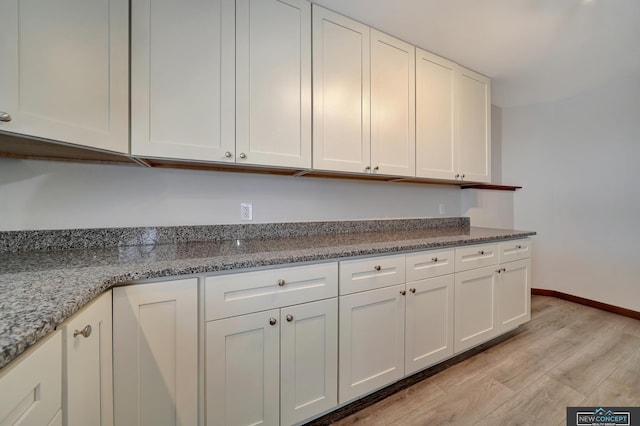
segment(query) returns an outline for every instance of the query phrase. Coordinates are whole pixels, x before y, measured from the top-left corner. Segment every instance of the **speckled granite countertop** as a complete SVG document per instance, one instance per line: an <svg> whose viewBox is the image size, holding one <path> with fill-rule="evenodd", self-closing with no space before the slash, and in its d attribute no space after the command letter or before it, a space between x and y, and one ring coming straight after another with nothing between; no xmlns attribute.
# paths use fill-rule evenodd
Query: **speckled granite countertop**
<svg viewBox="0 0 640 426"><path fill-rule="evenodd" d="M160 243L142 245L108 244L102 248L90 248L62 250L54 245L52 250L19 251L15 250L0 252L0 369L7 364L95 297L111 287L143 279L203 273L301 262L331 260L349 257L464 245L526 237L536 232L469 227L468 218L460 222L436 222L436 226L422 226L417 222L402 226L362 227L345 231L330 227L328 233L301 232L273 232L274 238L265 237L242 239L224 239L211 238L207 241ZM4 237L4 246L13 248L17 237L25 237L14 233L0 233L0 241ZM86 242L86 235L80 239Z"/></svg>

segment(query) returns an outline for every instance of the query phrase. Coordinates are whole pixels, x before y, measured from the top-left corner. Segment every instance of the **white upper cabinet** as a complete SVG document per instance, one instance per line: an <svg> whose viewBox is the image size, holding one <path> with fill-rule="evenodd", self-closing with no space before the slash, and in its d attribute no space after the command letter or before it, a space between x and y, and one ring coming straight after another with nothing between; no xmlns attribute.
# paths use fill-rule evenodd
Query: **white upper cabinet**
<svg viewBox="0 0 640 426"><path fill-rule="evenodd" d="M459 67L457 83L457 116L456 137L459 147L459 156L458 165L460 176L464 181L490 182L491 139L490 134L490 80L486 77L467 69Z"/></svg>
<svg viewBox="0 0 640 426"><path fill-rule="evenodd" d="M137 0L132 3L131 66L132 70L131 95L132 115L131 138L132 155L210 161L234 161L235 141L234 92L235 0Z"/></svg>
<svg viewBox="0 0 640 426"><path fill-rule="evenodd" d="M33 1L3 0L0 4L0 91L0 132L9 132L124 153L128 152L128 25L129 2L125 0L107 0L83 1L61 0L53 2L40 0Z"/></svg>
<svg viewBox="0 0 640 426"><path fill-rule="evenodd" d="M304 0L237 0L237 30L236 143L236 159L238 163L304 168L311 168L311 4Z"/></svg>
<svg viewBox="0 0 640 426"><path fill-rule="evenodd" d="M311 168L311 5L304 0L186 0L141 0L132 3L132 154L138 156L285 167Z"/></svg>
<svg viewBox="0 0 640 426"><path fill-rule="evenodd" d="M417 49L416 60L416 177L481 182L490 182L490 82L488 78L423 50Z"/></svg>
<svg viewBox="0 0 640 426"><path fill-rule="evenodd" d="M369 27L322 8L313 5L313 168L318 169L361 173L370 170L370 44Z"/></svg>
<svg viewBox="0 0 640 426"><path fill-rule="evenodd" d="M403 176L415 176L415 50L414 46L372 29L371 34L371 165L373 173Z"/></svg>
<svg viewBox="0 0 640 426"><path fill-rule="evenodd" d="M420 177L444 179L453 179L457 169L457 147L454 143L454 126L455 102L454 91L457 64L420 49L416 49L416 176Z"/></svg>

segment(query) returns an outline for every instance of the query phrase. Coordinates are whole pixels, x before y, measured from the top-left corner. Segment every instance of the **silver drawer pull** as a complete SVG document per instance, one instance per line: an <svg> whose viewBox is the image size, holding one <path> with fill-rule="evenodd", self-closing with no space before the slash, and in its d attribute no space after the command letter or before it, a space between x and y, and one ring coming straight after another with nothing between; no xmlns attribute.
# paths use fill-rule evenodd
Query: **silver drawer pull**
<svg viewBox="0 0 640 426"><path fill-rule="evenodd" d="M431 260L435 263L436 262L438 262L438 258L437 257L433 257Z"/></svg>
<svg viewBox="0 0 640 426"><path fill-rule="evenodd" d="M278 281L278 285L282 287L283 285L284 287L286 283L284 279L279 279Z"/></svg>
<svg viewBox="0 0 640 426"><path fill-rule="evenodd" d="M410 291L411 293L415 294L416 293L416 289L415 288L411 288Z"/></svg>
<svg viewBox="0 0 640 426"><path fill-rule="evenodd" d="M400 293L403 297L404 296L406 295L406 291L405 290L401 290Z"/></svg>
<svg viewBox="0 0 640 426"><path fill-rule="evenodd" d="M295 319L294 318L291 314L287 314L286 316L286 320L289 322L291 322Z"/></svg>
<svg viewBox="0 0 640 426"><path fill-rule="evenodd" d="M10 122L12 119L11 115L7 112L4 112L0 111L0 122Z"/></svg>
<svg viewBox="0 0 640 426"><path fill-rule="evenodd" d="M518 249L522 249L522 245L516 245L515 248Z"/></svg>
<svg viewBox="0 0 640 426"><path fill-rule="evenodd" d="M381 270L381 266L379 265L375 265L374 268L376 271L380 271Z"/></svg>
<svg viewBox="0 0 640 426"><path fill-rule="evenodd" d="M78 335L82 335L83 337L87 338L91 335L92 329L91 325L86 325L81 331L77 330L74 331L73 336L74 338L78 336Z"/></svg>
<svg viewBox="0 0 640 426"><path fill-rule="evenodd" d="M269 324L273 326L276 325L277 321L276 319L272 317L271 319L270 317Z"/></svg>
<svg viewBox="0 0 640 426"><path fill-rule="evenodd" d="M484 250L480 250L478 253L478 254L483 255L485 254L485 251Z"/></svg>
<svg viewBox="0 0 640 426"><path fill-rule="evenodd" d="M497 272L498 273L506 272L506 268L501 268L495 271Z"/></svg>

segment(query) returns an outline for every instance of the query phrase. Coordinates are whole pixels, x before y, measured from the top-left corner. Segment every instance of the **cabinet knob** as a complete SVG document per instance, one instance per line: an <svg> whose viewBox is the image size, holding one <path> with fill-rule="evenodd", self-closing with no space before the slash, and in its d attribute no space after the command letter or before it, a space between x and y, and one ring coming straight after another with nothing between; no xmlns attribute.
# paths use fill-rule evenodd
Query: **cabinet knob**
<svg viewBox="0 0 640 426"><path fill-rule="evenodd" d="M463 180L465 178L465 174L462 174L461 177Z"/></svg>
<svg viewBox="0 0 640 426"><path fill-rule="evenodd" d="M484 250L480 250L479 252L478 250L478 254L483 255L485 254L485 251Z"/></svg>
<svg viewBox="0 0 640 426"><path fill-rule="evenodd" d="M370 166L366 166L364 170L368 172L369 170L370 172L371 167Z"/></svg>
<svg viewBox="0 0 640 426"><path fill-rule="evenodd" d="M291 314L287 314L286 316L286 320L289 322L291 322L295 319L294 318Z"/></svg>
<svg viewBox="0 0 640 426"><path fill-rule="evenodd" d="M276 319L272 317L271 319L270 317L269 324L273 326L277 324L277 320Z"/></svg>
<svg viewBox="0 0 640 426"><path fill-rule="evenodd" d="M415 294L416 293L416 289L415 288L411 288L410 291L411 293Z"/></svg>
<svg viewBox="0 0 640 426"><path fill-rule="evenodd" d="M401 295L405 296L406 295L406 291L405 290L401 290L400 293Z"/></svg>
<svg viewBox="0 0 640 426"><path fill-rule="evenodd" d="M242 159L246 159L247 157L248 156L244 153L240 153L239 157Z"/></svg>
<svg viewBox="0 0 640 426"><path fill-rule="evenodd" d="M374 172L378 171L379 170L379 166L375 166L373 170L374 170Z"/></svg>
<svg viewBox="0 0 640 426"><path fill-rule="evenodd" d="M11 115L7 112L0 111L0 122L10 122L12 119Z"/></svg>
<svg viewBox="0 0 640 426"><path fill-rule="evenodd" d="M87 338L91 335L92 329L91 325L87 325L81 330L75 330L73 334L74 339L76 336L81 335L86 338Z"/></svg>
<svg viewBox="0 0 640 426"><path fill-rule="evenodd" d="M522 249L522 246L520 245L516 245L515 248L518 249Z"/></svg>
<svg viewBox="0 0 640 426"><path fill-rule="evenodd" d="M438 258L437 257L433 257L432 260L434 263L437 262L438 262Z"/></svg>
<svg viewBox="0 0 640 426"><path fill-rule="evenodd" d="M286 282L284 279L279 279L278 281L278 285L282 287L283 286L285 286Z"/></svg>
<svg viewBox="0 0 640 426"><path fill-rule="evenodd" d="M381 270L381 266L379 265L375 265L374 268L376 271L380 271Z"/></svg>
<svg viewBox="0 0 640 426"><path fill-rule="evenodd" d="M455 177L456 179L460 178L460 174L456 174Z"/></svg>
<svg viewBox="0 0 640 426"><path fill-rule="evenodd" d="M506 268L501 268L495 271L500 274L500 273L505 272L506 272Z"/></svg>
<svg viewBox="0 0 640 426"><path fill-rule="evenodd" d="M227 158L231 158L232 157L232 153L230 151L226 151L225 153L225 157Z"/></svg>

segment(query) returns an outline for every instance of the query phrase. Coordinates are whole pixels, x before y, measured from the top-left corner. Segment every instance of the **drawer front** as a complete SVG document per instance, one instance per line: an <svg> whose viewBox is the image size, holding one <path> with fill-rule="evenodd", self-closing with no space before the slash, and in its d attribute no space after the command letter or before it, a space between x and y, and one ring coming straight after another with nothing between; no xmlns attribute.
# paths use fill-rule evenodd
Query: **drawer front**
<svg viewBox="0 0 640 426"><path fill-rule="evenodd" d="M469 270L492 265L497 265L499 260L499 244L496 243L492 244L485 244L469 246L458 248L455 249L455 271L457 272Z"/></svg>
<svg viewBox="0 0 640 426"><path fill-rule="evenodd" d="M61 331L56 331L51 335L0 371L0 423L10 425L16 424L25 425L47 425L61 408L62 378L62 335Z"/></svg>
<svg viewBox="0 0 640 426"><path fill-rule="evenodd" d="M216 276L206 278L205 293L205 316L207 321L271 309L338 296L338 267L337 262L323 264L281 268Z"/></svg>
<svg viewBox="0 0 640 426"><path fill-rule="evenodd" d="M499 246L499 262L502 263L525 259L530 258L531 254L531 241L527 239L519 239L521 240L516 240L504 242L501 242Z"/></svg>
<svg viewBox="0 0 640 426"><path fill-rule="evenodd" d="M450 274L454 273L455 249L447 249L445 250L435 250L416 253L406 255L406 281L410 282Z"/></svg>
<svg viewBox="0 0 640 426"><path fill-rule="evenodd" d="M363 259L340 261L340 295L348 294L405 283L405 254L398 255L382 256Z"/></svg>

